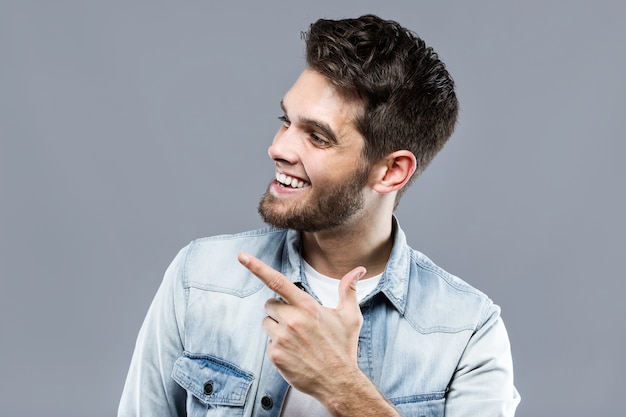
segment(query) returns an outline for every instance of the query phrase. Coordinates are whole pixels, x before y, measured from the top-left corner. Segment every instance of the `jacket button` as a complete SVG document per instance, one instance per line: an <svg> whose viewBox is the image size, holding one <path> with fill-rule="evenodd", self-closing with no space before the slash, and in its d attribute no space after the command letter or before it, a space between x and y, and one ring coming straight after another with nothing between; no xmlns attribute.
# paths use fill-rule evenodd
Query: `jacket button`
<svg viewBox="0 0 626 417"><path fill-rule="evenodd" d="M212 395L214 391L214 388L213 381L209 381L205 383L203 389L205 394L208 395Z"/></svg>
<svg viewBox="0 0 626 417"><path fill-rule="evenodd" d="M268 410L272 408L273 406L273 399L271 398L272 397L267 395L262 397L261 402L263 409Z"/></svg>

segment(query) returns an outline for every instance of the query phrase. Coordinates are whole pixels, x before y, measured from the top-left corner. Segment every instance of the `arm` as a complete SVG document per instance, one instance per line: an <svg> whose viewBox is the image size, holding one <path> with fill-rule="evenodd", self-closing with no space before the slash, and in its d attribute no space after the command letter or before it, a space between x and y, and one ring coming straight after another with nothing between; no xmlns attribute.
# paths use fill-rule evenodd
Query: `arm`
<svg viewBox="0 0 626 417"><path fill-rule="evenodd" d="M181 251L166 271L164 278L149 309L138 336L118 411L118 417L145 416L185 416L185 405L186 393L171 377L174 362L182 354L183 312L184 289L178 276L184 252Z"/></svg>
<svg viewBox="0 0 626 417"><path fill-rule="evenodd" d="M401 416L360 369L357 363L358 336L363 321L356 295L356 282L366 272L363 267L356 268L342 278L339 288L339 303L335 309L323 307L314 298L302 291L281 274L251 255L240 254L239 261L283 299L270 298L264 307L267 315L263 322L263 327L269 336L268 356L287 382L301 391L314 397L324 405L331 415L338 417L343 416Z"/></svg>
<svg viewBox="0 0 626 417"><path fill-rule="evenodd" d="M450 385L445 407L445 415L455 417L480 415L487 417L513 417L520 400L519 395L513 384L513 367L509 341L507 333L500 315L500 308L491 303L486 313L486 318L472 336L462 356Z"/></svg>
<svg viewBox="0 0 626 417"><path fill-rule="evenodd" d="M402 416L395 408L363 373L359 370L348 373L339 373L331 376L329 383L324 382L327 386L326 400L320 397L320 401L325 405L331 416L338 417L358 416L363 417L397 417Z"/></svg>

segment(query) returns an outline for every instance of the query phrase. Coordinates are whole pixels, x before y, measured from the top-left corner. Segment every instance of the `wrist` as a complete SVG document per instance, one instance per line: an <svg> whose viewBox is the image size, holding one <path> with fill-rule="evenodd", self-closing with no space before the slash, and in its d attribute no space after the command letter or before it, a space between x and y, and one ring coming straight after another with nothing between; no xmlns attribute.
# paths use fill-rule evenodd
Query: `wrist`
<svg viewBox="0 0 626 417"><path fill-rule="evenodd" d="M398 416L400 415L384 396L370 380L368 377L358 369L343 371L328 379L333 380L324 386L326 387L317 399L322 403L329 412L331 416L339 417L344 416L353 416L357 415L362 417L373 416Z"/></svg>

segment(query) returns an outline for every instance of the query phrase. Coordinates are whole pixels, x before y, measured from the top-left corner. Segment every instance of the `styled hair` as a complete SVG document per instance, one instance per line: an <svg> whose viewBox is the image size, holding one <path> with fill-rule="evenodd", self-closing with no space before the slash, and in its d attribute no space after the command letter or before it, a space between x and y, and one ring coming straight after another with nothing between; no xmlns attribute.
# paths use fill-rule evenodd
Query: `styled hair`
<svg viewBox="0 0 626 417"><path fill-rule="evenodd" d="M394 151L405 149L411 151L417 159L417 168L411 182L422 172L453 133L458 113L458 103L454 89L454 81L435 51L413 32L404 28L394 21L382 19L374 15L365 15L355 19L331 20L321 19L312 24L306 36L306 61L309 68L327 77L331 82L348 96L358 96L364 104L363 112L356 117L355 126L365 139L364 156L367 161L374 162Z"/></svg>

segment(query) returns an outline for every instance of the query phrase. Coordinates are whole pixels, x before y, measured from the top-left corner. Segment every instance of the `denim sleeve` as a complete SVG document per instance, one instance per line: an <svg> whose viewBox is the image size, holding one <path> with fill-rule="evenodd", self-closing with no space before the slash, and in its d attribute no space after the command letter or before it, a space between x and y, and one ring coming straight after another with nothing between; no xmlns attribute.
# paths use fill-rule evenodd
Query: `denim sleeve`
<svg viewBox="0 0 626 417"><path fill-rule="evenodd" d="M139 333L118 410L118 417L151 416L185 416L186 392L171 377L174 364L183 351L183 336L185 291L183 287L182 268L185 250L184 248L169 266L162 282L153 300Z"/></svg>
<svg viewBox="0 0 626 417"><path fill-rule="evenodd" d="M445 417L467 417L471 416L492 417L510 417L514 416L520 397L514 385L513 378L513 365L508 335L500 315L500 310L498 306L490 304L488 308L482 325L473 334L461 358L450 385L445 406Z"/></svg>

